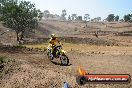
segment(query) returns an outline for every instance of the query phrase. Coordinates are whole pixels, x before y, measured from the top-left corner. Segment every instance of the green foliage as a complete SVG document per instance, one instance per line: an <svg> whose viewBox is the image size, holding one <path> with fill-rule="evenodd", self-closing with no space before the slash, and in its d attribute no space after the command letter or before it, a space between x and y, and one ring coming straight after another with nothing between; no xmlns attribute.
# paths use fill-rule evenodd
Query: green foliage
<svg viewBox="0 0 132 88"><path fill-rule="evenodd" d="M27 1L10 0L9 0L1 0L0 5L1 3L0 15L1 13L1 21L3 21L6 26L7 27L8 27L15 31L17 35L17 41L19 41L23 39L25 31L29 31L37 27L38 25L38 21L40 17L40 19L42 18L42 14L41 11L36 9L34 4L31 4L31 2Z"/></svg>
<svg viewBox="0 0 132 88"><path fill-rule="evenodd" d="M107 21L110 22L114 21L114 16L115 18L114 14L109 14L107 18Z"/></svg>
<svg viewBox="0 0 132 88"><path fill-rule="evenodd" d="M42 21L43 14L40 10L38 17L40 22L41 19Z"/></svg>
<svg viewBox="0 0 132 88"><path fill-rule="evenodd" d="M84 20L87 21L91 18L89 17L90 15L89 14L85 14L84 16Z"/></svg>
<svg viewBox="0 0 132 88"><path fill-rule="evenodd" d="M0 76L1 78L1 73L4 67L4 63L5 63L7 58L4 56L0 56Z"/></svg>
<svg viewBox="0 0 132 88"><path fill-rule="evenodd" d="M72 14L71 18L72 16L72 20L76 20L77 16L77 14Z"/></svg>
<svg viewBox="0 0 132 88"><path fill-rule="evenodd" d="M67 13L65 9L63 10L62 11L62 15L61 13L62 20L66 20L65 15L66 17Z"/></svg>
<svg viewBox="0 0 132 88"><path fill-rule="evenodd" d="M85 14L84 17L84 21L86 25L87 28L88 26L87 25L87 21L90 20L90 16L89 18L90 15L89 14Z"/></svg>
<svg viewBox="0 0 132 88"><path fill-rule="evenodd" d="M45 18L48 18L50 14L51 13L47 10L45 10L43 14Z"/></svg>
<svg viewBox="0 0 132 88"><path fill-rule="evenodd" d="M127 22L132 22L132 14L127 14L129 15L124 15L124 21Z"/></svg>
<svg viewBox="0 0 132 88"><path fill-rule="evenodd" d="M124 22L124 20L122 19L118 20L121 22Z"/></svg>
<svg viewBox="0 0 132 88"><path fill-rule="evenodd" d="M68 19L68 21L71 21L71 16L69 14Z"/></svg>
<svg viewBox="0 0 132 88"><path fill-rule="evenodd" d="M4 56L0 56L0 65L5 62L6 57Z"/></svg>
<svg viewBox="0 0 132 88"><path fill-rule="evenodd" d="M96 21L94 22L99 21L101 20L101 17L97 17L93 19L90 20L92 21Z"/></svg>
<svg viewBox="0 0 132 88"><path fill-rule="evenodd" d="M17 60L9 58L4 56L0 56L0 78L4 78L2 77L7 76L5 75L13 71L14 69L19 68L18 66L18 62L15 61ZM20 64L20 63L19 62L19 64Z"/></svg>
<svg viewBox="0 0 132 88"><path fill-rule="evenodd" d="M118 21L119 20L119 16L118 15L115 17L115 21Z"/></svg>

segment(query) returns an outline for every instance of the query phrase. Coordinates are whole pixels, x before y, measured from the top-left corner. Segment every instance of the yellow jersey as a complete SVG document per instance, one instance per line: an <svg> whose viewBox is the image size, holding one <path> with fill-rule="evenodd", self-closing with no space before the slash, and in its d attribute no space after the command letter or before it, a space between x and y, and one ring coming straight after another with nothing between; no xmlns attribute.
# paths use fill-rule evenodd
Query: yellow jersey
<svg viewBox="0 0 132 88"><path fill-rule="evenodd" d="M56 37L55 39L52 38L49 40L49 44L52 45L52 46L58 44L56 43L60 43L60 42Z"/></svg>

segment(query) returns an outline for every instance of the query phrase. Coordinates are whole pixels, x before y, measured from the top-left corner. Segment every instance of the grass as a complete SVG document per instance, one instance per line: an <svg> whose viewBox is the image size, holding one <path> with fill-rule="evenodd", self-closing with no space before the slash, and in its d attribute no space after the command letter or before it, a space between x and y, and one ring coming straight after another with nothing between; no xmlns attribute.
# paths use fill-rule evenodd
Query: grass
<svg viewBox="0 0 132 88"><path fill-rule="evenodd" d="M46 51L47 49L48 44L44 43L45 44L41 44L31 45L23 45L24 47L36 50L42 51Z"/></svg>
<svg viewBox="0 0 132 88"><path fill-rule="evenodd" d="M127 50L127 53L131 53L132 49L132 47L118 46L101 46L95 45L81 44L66 43L63 43L63 49L67 51L68 52L73 51L71 50L85 53L90 52L108 52L115 53L113 52L125 53ZM32 45L23 45L26 46L28 48L39 49L43 49L41 50L45 49L46 51L48 44L46 43L42 44Z"/></svg>
<svg viewBox="0 0 132 88"><path fill-rule="evenodd" d="M0 56L0 78L4 77L5 75L13 71L14 69L20 67L18 65L18 61L14 60L16 59L9 58L5 56ZM19 64L20 66L20 63Z"/></svg>
<svg viewBox="0 0 132 88"><path fill-rule="evenodd" d="M33 49L38 48L42 49L47 47L49 45L47 44L38 44L34 45L24 45L25 47L30 48L35 48Z"/></svg>
<svg viewBox="0 0 132 88"><path fill-rule="evenodd" d="M7 57L3 56L0 56L0 71L1 73L4 67L4 63L6 63Z"/></svg>
<svg viewBox="0 0 132 88"><path fill-rule="evenodd" d="M7 57L3 56L0 56L0 64L4 63L6 61Z"/></svg>

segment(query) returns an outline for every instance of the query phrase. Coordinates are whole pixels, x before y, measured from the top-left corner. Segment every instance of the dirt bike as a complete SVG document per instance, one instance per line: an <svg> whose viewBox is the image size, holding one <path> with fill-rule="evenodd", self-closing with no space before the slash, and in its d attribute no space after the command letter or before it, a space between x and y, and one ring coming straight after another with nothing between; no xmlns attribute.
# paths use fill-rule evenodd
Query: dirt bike
<svg viewBox="0 0 132 88"><path fill-rule="evenodd" d="M54 46L54 50L52 55L52 51L48 46L48 51L47 55L50 60L53 60L55 58L59 58L61 62L61 65L66 65L64 66L68 65L69 61L69 60L67 56L65 53L67 52L62 49L62 45L56 45L58 46Z"/></svg>

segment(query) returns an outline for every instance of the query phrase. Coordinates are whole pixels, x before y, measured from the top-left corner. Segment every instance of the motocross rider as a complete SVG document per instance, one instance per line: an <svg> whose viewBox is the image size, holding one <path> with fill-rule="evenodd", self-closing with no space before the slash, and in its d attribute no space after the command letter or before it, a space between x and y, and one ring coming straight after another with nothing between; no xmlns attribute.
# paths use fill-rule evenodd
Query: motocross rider
<svg viewBox="0 0 132 88"><path fill-rule="evenodd" d="M56 45L56 44L60 43L58 44L62 45L60 41L58 39L55 34L52 34L50 39L49 42L49 46L51 50L52 56Z"/></svg>

